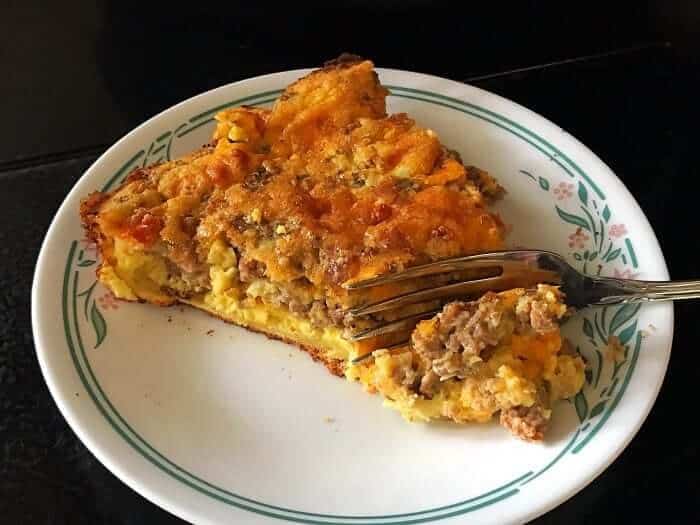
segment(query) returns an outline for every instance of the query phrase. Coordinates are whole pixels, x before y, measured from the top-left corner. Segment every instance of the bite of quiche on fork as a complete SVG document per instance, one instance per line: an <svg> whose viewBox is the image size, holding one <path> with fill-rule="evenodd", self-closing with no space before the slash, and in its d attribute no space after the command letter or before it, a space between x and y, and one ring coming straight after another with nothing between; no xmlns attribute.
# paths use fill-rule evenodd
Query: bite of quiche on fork
<svg viewBox="0 0 700 525"><path fill-rule="evenodd" d="M503 248L504 227L498 216L489 210L489 204L504 192L486 172L463 164L458 155L441 144L435 131L421 127L405 114L386 114L387 90L380 84L371 62L350 56L331 62L288 86L271 109L240 107L220 111L211 143L183 158L135 170L112 192L91 194L82 202L80 214L88 236L97 243L102 258L97 278L119 298L162 305L185 303L241 326L300 346L338 375L363 382L368 389L383 393L392 405L432 403L430 410L401 410L410 419L450 418L456 421L487 420L486 411L435 407L448 396L437 384L466 386L466 374L430 376L429 363L417 344L410 351L422 379L415 386L399 381L403 394L397 395L384 379L391 353L352 365L352 359L391 344L392 340L349 341L344 334L387 320L387 315L406 316L411 310L360 319L347 314L349 308L398 294L409 284L395 284L364 291L348 291L342 284L448 257ZM515 371L544 388L527 366ZM476 352L486 363L502 354ZM514 407L540 402L539 392ZM556 356L561 349L552 341L547 351ZM435 383L428 392L422 382ZM531 359L525 351L518 359ZM461 396L468 405L472 398Z"/></svg>

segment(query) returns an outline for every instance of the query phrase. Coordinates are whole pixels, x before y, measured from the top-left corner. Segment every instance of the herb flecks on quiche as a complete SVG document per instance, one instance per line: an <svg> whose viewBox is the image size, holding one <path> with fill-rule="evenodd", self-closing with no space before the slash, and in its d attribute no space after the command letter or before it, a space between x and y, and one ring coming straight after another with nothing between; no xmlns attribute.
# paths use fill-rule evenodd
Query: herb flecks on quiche
<svg viewBox="0 0 700 525"><path fill-rule="evenodd" d="M353 343L344 338L346 331L365 328L384 319L411 314L409 310L357 321L344 314L348 308L396 294L409 285L394 285L357 292L347 292L342 283L396 271L406 267L448 257L503 248L504 224L487 206L504 191L493 178L479 168L464 166L458 155L444 147L434 131L421 127L406 114L386 114L387 90L380 85L372 63L353 57L329 63L289 86L270 109L241 107L220 111L211 143L186 157L133 171L115 191L91 194L81 205L81 218L90 238L97 242L103 259L97 277L119 298L163 305L186 303L231 322L301 346L338 375L350 374L349 360L391 343L387 340Z"/></svg>

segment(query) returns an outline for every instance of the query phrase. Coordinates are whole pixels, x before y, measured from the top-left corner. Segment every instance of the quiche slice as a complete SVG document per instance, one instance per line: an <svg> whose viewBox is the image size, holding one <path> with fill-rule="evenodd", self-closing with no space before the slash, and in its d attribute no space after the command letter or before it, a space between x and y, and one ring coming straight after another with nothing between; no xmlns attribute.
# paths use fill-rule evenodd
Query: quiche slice
<svg viewBox="0 0 700 525"><path fill-rule="evenodd" d="M97 243L102 258L97 278L121 299L164 305L186 303L233 323L300 346L338 375L356 379L352 359L396 342L388 338L352 343L345 336L349 332L419 311L427 305L417 305L408 310L357 320L346 314L348 308L385 298L408 289L405 283L350 292L343 284L439 259L503 248L504 228L500 218L488 208L504 191L485 171L464 165L458 155L441 144L435 131L421 127L405 114L386 114L386 89L380 84L371 62L346 55L288 86L271 109L244 106L220 111L211 143L183 158L135 170L112 192L91 194L82 202L80 213L88 237ZM420 286L435 286L443 277L426 278ZM378 367L381 360L362 364L363 370Z"/></svg>

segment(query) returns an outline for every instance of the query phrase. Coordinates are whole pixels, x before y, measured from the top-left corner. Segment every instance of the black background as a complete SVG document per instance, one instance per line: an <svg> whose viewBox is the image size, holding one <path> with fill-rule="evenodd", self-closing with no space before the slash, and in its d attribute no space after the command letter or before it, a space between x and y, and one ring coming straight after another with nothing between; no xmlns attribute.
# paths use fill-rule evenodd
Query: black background
<svg viewBox="0 0 700 525"><path fill-rule="evenodd" d="M588 145L618 174L644 209L661 242L673 278L700 277L697 261L698 199L697 188L700 7L697 2L613 3L572 7L565 3L497 2L482 4L405 1L347 2L336 8L287 3L280 7L265 2L177 5L118 2L3 3L0 7L0 115L0 419L0 522L56 524L155 524L180 522L119 482L77 440L52 401L38 369L31 335L29 291L39 245L58 205L81 174L110 143L153 114L201 91L254 75L316 65L347 50L373 59L377 65L419 71L467 82L508 97L549 118ZM697 523L700 462L696 437L699 329L697 304L676 304L676 332L670 368L657 403L634 441L594 483L535 523Z"/></svg>

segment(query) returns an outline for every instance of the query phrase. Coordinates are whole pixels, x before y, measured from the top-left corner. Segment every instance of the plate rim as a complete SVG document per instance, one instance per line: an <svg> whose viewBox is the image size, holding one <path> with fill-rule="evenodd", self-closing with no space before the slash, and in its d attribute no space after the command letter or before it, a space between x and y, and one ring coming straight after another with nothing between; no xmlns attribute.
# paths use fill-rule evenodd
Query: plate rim
<svg viewBox="0 0 700 525"><path fill-rule="evenodd" d="M111 471L125 483L133 488L157 505L178 516L199 521L204 516L193 516L185 505L172 505L161 497L156 490L152 490L145 484L125 473L107 451L103 452L99 443L93 443L91 438L84 432L67 400L59 394L58 379L52 375L45 354L47 350L40 333L38 305L40 271L44 267L49 239L55 235L61 217L81 182L93 175L93 170L122 147L126 140L167 113L174 113L195 100L209 97L216 92L235 88L254 81L262 82L272 81L283 75L301 75L312 70L305 68L274 73L248 78L209 90L178 103L162 111L131 130L100 155L74 184L58 209L43 241L36 264L32 288L32 326L37 355L44 378L60 411L73 430L90 451ZM570 134L544 117L508 99L474 86L431 75L394 69L376 68L379 74L407 75L414 78L421 78L436 84L436 91L443 91L445 83L457 85L460 89L469 88L489 99L509 105L540 124L565 133L566 139L603 167L610 182L618 185L616 190L622 193L627 205L633 207L640 219L644 219L645 238L655 242L653 249L658 252L660 266L668 279L668 271L664 256L655 233L642 209L624 184L596 154ZM559 505L581 490L595 479L616 459L638 432L654 404L666 376L673 338L673 308L670 312L667 355L662 374L649 403L640 412L634 429L626 434L626 438L619 443L613 452L607 454L607 460L583 483L575 484L562 498L553 498L544 505L536 505L529 513L521 515L523 519L532 519ZM428 513L431 509L422 512Z"/></svg>

